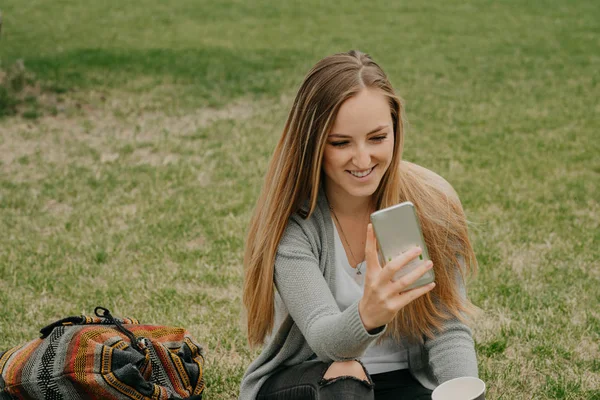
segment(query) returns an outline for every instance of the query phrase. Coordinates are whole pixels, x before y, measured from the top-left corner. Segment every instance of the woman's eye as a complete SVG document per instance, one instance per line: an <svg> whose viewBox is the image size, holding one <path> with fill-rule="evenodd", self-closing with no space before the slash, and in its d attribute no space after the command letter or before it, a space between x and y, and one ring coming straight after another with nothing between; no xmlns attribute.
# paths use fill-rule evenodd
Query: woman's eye
<svg viewBox="0 0 600 400"><path fill-rule="evenodd" d="M330 144L336 147L341 147L348 144L350 142L346 141L342 141L338 142L331 142Z"/></svg>
<svg viewBox="0 0 600 400"><path fill-rule="evenodd" d="M380 135L382 136L377 136L372 138L373 141L379 142L383 140L388 136L386 135Z"/></svg>

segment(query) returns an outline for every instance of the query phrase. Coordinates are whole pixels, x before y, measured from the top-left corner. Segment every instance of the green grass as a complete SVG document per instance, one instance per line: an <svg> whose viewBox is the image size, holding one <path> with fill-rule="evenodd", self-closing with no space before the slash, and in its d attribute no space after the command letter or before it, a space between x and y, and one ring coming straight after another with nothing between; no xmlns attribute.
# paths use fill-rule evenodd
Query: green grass
<svg viewBox="0 0 600 400"><path fill-rule="evenodd" d="M292 5L272 1L247 2L132 2L29 1L5 0L1 5L4 18L0 49L2 68L22 58L41 88L26 101L30 114L0 119L0 305L0 350L35 338L40 327L66 315L91 313L97 304L147 322L186 326L207 349L207 398L235 399L242 373L255 354L246 345L241 301L243 236L268 162L297 87L310 66L324 55L355 48L368 52L384 67L406 104L410 125L404 156L441 174L455 186L467 213L481 273L469 285L470 297L483 311L474 327L481 376L492 399L600 399L600 203L600 121L598 72L600 65L600 5L596 2L439 1L422 4L399 2L344 2L344 6L309 1Z"/></svg>

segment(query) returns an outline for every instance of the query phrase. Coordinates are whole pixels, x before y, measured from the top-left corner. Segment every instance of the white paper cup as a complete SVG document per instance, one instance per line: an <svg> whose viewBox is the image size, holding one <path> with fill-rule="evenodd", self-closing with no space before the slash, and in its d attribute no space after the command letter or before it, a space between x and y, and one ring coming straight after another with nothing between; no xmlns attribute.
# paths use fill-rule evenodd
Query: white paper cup
<svg viewBox="0 0 600 400"><path fill-rule="evenodd" d="M432 394L432 400L485 400L485 383L480 379L473 377L460 377L445 382L435 389Z"/></svg>

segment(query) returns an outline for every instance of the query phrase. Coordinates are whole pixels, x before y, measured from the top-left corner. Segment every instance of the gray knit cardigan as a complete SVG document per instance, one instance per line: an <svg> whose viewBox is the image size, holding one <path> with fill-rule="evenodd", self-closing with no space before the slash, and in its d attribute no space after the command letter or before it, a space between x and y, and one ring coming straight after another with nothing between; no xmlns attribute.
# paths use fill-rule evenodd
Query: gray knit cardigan
<svg viewBox="0 0 600 400"><path fill-rule="evenodd" d="M334 232L328 204L322 189L319 194L318 204L312 215L306 220L296 213L290 219L277 251L274 272L276 299L275 325L272 334L267 339L261 353L249 366L241 383L239 399L246 400L255 399L262 384L274 373L280 369L298 364L315 357L324 362L358 359L370 344L385 331L372 335L367 332L358 313L358 300L341 313L333 295L335 288L335 271ZM408 348L410 373L424 386L432 389L443 382L461 376L478 376L477 362L471 330L457 319L446 322L444 329L433 338L420 343L402 342Z"/></svg>

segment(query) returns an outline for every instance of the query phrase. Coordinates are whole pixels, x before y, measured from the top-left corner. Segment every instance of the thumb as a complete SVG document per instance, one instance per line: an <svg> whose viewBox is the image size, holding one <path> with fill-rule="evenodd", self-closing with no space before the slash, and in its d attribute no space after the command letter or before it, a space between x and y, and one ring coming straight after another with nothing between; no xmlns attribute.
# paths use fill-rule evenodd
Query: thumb
<svg viewBox="0 0 600 400"><path fill-rule="evenodd" d="M377 276L373 274L378 273L381 269L377 252L377 244L376 239L373 228L371 223L369 223L367 229L367 233L365 249L365 256L367 267L367 276Z"/></svg>

